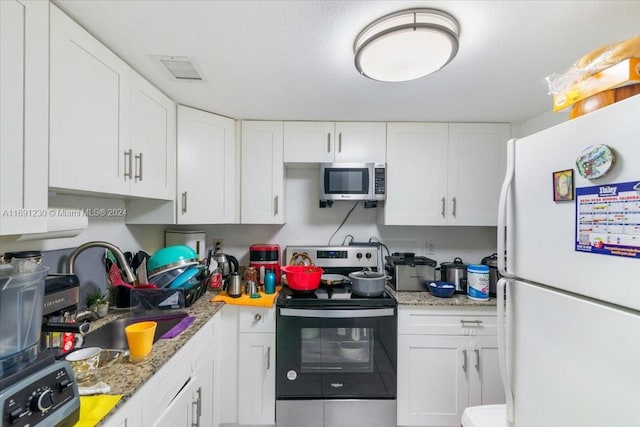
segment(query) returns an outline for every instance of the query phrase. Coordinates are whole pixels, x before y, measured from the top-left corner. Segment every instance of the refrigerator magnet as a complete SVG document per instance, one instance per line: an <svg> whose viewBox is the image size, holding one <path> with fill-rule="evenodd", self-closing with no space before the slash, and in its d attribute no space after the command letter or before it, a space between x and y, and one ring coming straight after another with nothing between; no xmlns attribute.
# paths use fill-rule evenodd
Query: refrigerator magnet
<svg viewBox="0 0 640 427"><path fill-rule="evenodd" d="M573 169L566 170L553 172L553 200L557 202L558 201L569 201L574 200L574 196Z"/></svg>
<svg viewBox="0 0 640 427"><path fill-rule="evenodd" d="M611 169L615 162L615 153L612 148L603 144L593 145L585 148L576 161L578 172L581 176L587 179L595 179L605 176Z"/></svg>

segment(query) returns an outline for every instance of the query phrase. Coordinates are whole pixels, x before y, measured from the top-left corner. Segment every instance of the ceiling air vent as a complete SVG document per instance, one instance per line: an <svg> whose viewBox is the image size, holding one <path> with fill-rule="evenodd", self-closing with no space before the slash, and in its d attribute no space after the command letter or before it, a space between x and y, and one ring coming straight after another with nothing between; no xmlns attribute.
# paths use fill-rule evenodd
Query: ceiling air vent
<svg viewBox="0 0 640 427"><path fill-rule="evenodd" d="M191 58L179 56L154 56L176 80L198 81L202 81L203 77L194 64Z"/></svg>

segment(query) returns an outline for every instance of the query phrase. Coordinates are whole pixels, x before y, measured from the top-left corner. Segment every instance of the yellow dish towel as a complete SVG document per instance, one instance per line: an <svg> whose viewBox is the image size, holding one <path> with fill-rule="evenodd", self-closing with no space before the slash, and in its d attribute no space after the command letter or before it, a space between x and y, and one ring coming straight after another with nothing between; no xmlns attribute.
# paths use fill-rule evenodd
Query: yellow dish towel
<svg viewBox="0 0 640 427"><path fill-rule="evenodd" d="M80 416L79 420L74 427L93 427L99 423L114 407L119 402L123 395L92 395L90 396L80 396Z"/></svg>
<svg viewBox="0 0 640 427"><path fill-rule="evenodd" d="M266 294L263 292L259 292L260 298L252 298L248 295L243 293L241 296L236 298L230 297L226 291L222 291L217 295L211 299L211 302L224 302L228 304L242 305L264 307L273 307L276 298L283 286L277 286L274 294Z"/></svg>

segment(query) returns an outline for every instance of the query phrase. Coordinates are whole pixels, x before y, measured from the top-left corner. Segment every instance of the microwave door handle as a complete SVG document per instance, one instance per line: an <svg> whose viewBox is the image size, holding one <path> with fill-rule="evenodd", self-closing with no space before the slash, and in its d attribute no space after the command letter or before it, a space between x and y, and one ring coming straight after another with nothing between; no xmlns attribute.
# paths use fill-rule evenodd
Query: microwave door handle
<svg viewBox="0 0 640 427"><path fill-rule="evenodd" d="M376 309L351 310L343 309L329 309L325 310L321 309L316 310L312 309L301 309L284 308L280 309L280 316L294 317L317 318L360 318L383 317L394 316L396 311L392 308Z"/></svg>

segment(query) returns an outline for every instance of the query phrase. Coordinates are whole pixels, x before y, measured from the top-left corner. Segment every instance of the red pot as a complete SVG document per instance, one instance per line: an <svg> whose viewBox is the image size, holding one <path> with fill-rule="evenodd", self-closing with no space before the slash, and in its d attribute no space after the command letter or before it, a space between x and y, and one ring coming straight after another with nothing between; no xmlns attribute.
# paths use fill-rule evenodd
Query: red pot
<svg viewBox="0 0 640 427"><path fill-rule="evenodd" d="M322 268L314 266L296 266L288 265L281 267L281 270L285 272L287 284L292 290L299 291L311 291L317 289L320 283L323 270Z"/></svg>

